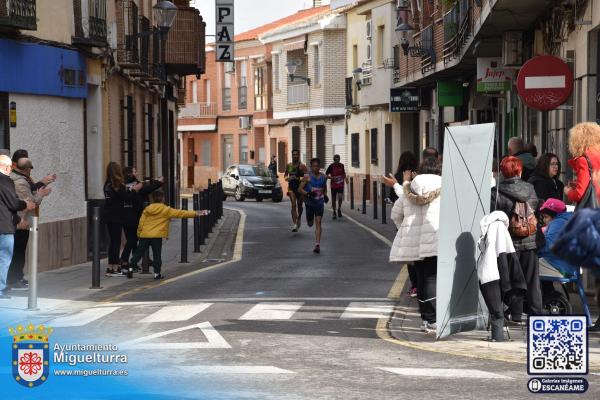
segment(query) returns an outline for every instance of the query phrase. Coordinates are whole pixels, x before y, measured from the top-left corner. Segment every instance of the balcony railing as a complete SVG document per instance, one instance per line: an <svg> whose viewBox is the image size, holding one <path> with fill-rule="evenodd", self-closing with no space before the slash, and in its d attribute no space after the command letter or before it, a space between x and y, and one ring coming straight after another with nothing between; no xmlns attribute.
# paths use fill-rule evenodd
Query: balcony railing
<svg viewBox="0 0 600 400"><path fill-rule="evenodd" d="M245 86L239 86L238 89L238 108L241 109L246 109L247 107L247 87Z"/></svg>
<svg viewBox="0 0 600 400"><path fill-rule="evenodd" d="M436 57L434 48L433 43L433 25L429 25L420 32L421 42L419 46L421 55L421 68L423 75L430 70L435 69Z"/></svg>
<svg viewBox="0 0 600 400"><path fill-rule="evenodd" d="M187 104L179 110L179 118L199 118L216 117L217 111L216 103L212 102L205 102L201 103L191 103Z"/></svg>
<svg viewBox="0 0 600 400"><path fill-rule="evenodd" d="M304 104L308 103L308 98L309 88L307 83L296 85L289 85L287 92L288 101L288 105L300 104Z"/></svg>
<svg viewBox="0 0 600 400"><path fill-rule="evenodd" d="M205 24L198 10L193 7L186 7L179 5L175 20L168 34L165 56L168 74L189 75L199 75L205 72Z"/></svg>
<svg viewBox="0 0 600 400"><path fill-rule="evenodd" d="M138 5L132 0L116 0L116 7L117 33L117 59L121 67L126 69L137 68L139 67L139 23Z"/></svg>
<svg viewBox="0 0 600 400"><path fill-rule="evenodd" d="M460 55L460 52L471 35L472 11L469 0L459 0L445 16L443 21L444 25L444 36L443 57L444 65Z"/></svg>
<svg viewBox="0 0 600 400"><path fill-rule="evenodd" d="M225 111L230 111L231 109L231 88L223 88L222 91L222 110Z"/></svg>
<svg viewBox="0 0 600 400"><path fill-rule="evenodd" d="M4 26L24 30L37 30L36 7L36 0L0 0L0 26Z"/></svg>
<svg viewBox="0 0 600 400"><path fill-rule="evenodd" d="M369 63L363 63L362 68L362 74L361 85L363 86L367 86L372 84L372 79L373 75L372 70L372 66L371 62L367 62Z"/></svg>
<svg viewBox="0 0 600 400"><path fill-rule="evenodd" d="M73 0L74 10L74 17L75 35L72 43L89 46L96 46L100 47L108 45L107 40L106 9L106 0Z"/></svg>

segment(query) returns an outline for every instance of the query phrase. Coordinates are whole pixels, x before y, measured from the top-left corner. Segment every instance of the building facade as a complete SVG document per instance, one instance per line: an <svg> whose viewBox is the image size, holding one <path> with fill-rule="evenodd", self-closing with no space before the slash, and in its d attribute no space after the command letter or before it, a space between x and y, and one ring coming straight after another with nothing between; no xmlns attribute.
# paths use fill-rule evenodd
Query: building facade
<svg viewBox="0 0 600 400"><path fill-rule="evenodd" d="M45 199L40 210L39 269L46 270L88 261L89 252L88 227L91 219L89 210L91 206L102 204L105 166L110 160L135 167L144 176L167 175L168 188L177 186L177 171L169 165L176 160L176 105L180 76L192 73L202 73L204 69L204 24L197 10L189 6L189 1L176 1L179 11L165 43L164 64L161 59L152 11L157 0L60 0L49 2L29 0L16 0L9 2L0 2L0 48L3 58L0 69L0 147L12 151L21 148L28 149L35 167L34 173L38 179L48 172L55 172L58 177L51 195ZM160 82L161 65L166 65L167 82ZM172 188L169 192L173 200L175 192Z"/></svg>

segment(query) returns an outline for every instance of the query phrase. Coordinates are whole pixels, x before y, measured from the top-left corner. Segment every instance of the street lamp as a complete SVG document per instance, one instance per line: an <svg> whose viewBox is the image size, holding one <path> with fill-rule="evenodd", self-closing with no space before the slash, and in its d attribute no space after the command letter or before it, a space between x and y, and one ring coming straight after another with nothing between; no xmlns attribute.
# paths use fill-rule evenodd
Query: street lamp
<svg viewBox="0 0 600 400"><path fill-rule="evenodd" d="M163 0L157 3L153 8L154 17L161 31L168 32L175 20L177 13L178 8L172 2Z"/></svg>
<svg viewBox="0 0 600 400"><path fill-rule="evenodd" d="M305 81L310 87L310 78L306 77L298 76L295 75L297 68L301 63L301 60L291 60L286 63L286 69L291 81L293 82L295 78Z"/></svg>
<svg viewBox="0 0 600 400"><path fill-rule="evenodd" d="M405 56L407 56L409 52L410 45L407 36L411 34L414 30L414 27L409 24L408 19L408 5L404 4L398 8L397 21L397 25L395 31L398 36L399 42Z"/></svg>
<svg viewBox="0 0 600 400"><path fill-rule="evenodd" d="M175 207L175 166L174 161L175 155L174 134L169 126L169 110L167 96L167 87L173 87L167 82L166 59L166 47L167 35L174 22L177 15L178 9L171 1L159 1L153 8L154 18L158 26L154 33L158 33L161 48L160 55L161 81L165 84L161 97L160 115L161 133L161 141L163 145L161 157L162 157L163 174L166 175L165 187L167 188L167 198L170 205Z"/></svg>

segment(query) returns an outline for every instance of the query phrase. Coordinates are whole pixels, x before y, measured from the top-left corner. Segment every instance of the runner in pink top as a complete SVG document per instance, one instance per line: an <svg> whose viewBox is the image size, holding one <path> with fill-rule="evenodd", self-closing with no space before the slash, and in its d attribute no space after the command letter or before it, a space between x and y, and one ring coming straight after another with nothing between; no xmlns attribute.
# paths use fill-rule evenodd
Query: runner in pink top
<svg viewBox="0 0 600 400"><path fill-rule="evenodd" d="M340 163L340 156L336 154L334 157L334 162L327 168L326 172L327 178L331 180L331 189L333 213L333 219L342 218L341 207L343 200L345 183L348 183L348 179L346 175L344 164ZM337 206L337 214L336 211L336 204Z"/></svg>

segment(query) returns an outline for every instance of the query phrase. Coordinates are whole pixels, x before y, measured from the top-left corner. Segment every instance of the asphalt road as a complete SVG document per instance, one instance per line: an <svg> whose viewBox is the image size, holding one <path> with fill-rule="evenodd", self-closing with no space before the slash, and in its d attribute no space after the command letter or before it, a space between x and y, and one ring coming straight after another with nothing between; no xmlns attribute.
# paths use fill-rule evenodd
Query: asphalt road
<svg viewBox="0 0 600 400"><path fill-rule="evenodd" d="M399 267L387 263L389 248L372 234L345 218L334 222L329 211L325 215L321 255L313 254L314 234L304 223L298 233L292 233L288 201L281 203L247 201L241 204L228 200L226 206L242 210L245 214L242 260L166 284L122 296L117 303L99 303L90 311L101 313L101 317L73 330L73 334L83 338L109 332L136 351L148 365L161 366L165 385L185 385L195 389L190 398L315 399L487 399L545 398L528 392L526 366L419 351L383 340L376 333L378 319L387 317L393 304L388 295L399 273ZM591 389L582 398L600 398L600 378L589 375Z"/></svg>

